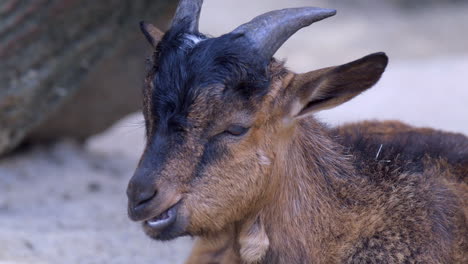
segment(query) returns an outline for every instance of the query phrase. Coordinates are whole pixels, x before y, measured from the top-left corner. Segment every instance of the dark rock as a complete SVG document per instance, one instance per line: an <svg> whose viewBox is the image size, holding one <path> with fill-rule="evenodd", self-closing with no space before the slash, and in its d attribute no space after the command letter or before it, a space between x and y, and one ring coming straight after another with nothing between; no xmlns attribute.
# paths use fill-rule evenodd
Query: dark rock
<svg viewBox="0 0 468 264"><path fill-rule="evenodd" d="M141 91L138 85L141 81L137 75L143 74L144 62L144 53L150 52L144 41L137 34L139 20L147 20L163 26L170 19L177 5L177 1L165 0L124 1L120 0L104 0L100 1L86 0L79 1L75 0L28 0L22 1L9 0L0 2L0 154L13 149L29 134L32 140L48 140L60 137L69 137L82 139L105 128L125 114L137 110L140 103L138 97Z"/></svg>

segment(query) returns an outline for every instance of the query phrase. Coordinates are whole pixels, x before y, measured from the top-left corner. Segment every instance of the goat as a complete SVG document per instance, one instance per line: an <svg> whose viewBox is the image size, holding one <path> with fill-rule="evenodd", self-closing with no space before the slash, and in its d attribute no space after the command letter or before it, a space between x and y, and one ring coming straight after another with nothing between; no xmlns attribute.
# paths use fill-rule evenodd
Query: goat
<svg viewBox="0 0 468 264"><path fill-rule="evenodd" d="M468 177L468 138L462 135L412 127L398 122L366 122L331 128L319 123L312 114L344 103L377 83L387 66L388 58L384 53L375 53L346 64L299 74L292 73L272 57L277 49L299 29L335 14L335 10L316 8L294 8L268 12L220 37L211 38L197 31L202 0L181 0L170 28L165 34L150 24L142 23L140 28L155 50L150 68L144 82L143 103L147 142L140 161L127 189L129 218L140 221L146 234L156 240L169 240L185 235L199 237L188 263L468 263Z"/></svg>

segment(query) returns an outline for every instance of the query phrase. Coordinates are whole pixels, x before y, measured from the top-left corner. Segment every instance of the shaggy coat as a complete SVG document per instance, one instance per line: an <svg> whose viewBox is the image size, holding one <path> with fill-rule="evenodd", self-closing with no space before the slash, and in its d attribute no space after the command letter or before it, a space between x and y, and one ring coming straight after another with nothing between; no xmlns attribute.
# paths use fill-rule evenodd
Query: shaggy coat
<svg viewBox="0 0 468 264"><path fill-rule="evenodd" d="M194 236L198 239L188 263L414 263L468 263L468 138L462 135L412 127L398 122L366 122L330 128L314 120L314 113L346 102L376 84L387 67L388 59L384 53L374 53L349 63L300 74L293 73L270 56L289 36L300 28L334 14L333 10L309 8L279 10L261 16L228 34L212 39L197 31L201 0L181 0L172 28L164 35L150 24L142 24L142 30L155 50L145 82L143 108L147 137L146 146L137 169L127 188L129 218L141 222L146 235L158 240L169 240L182 236Z"/></svg>
<svg viewBox="0 0 468 264"><path fill-rule="evenodd" d="M396 121L356 123L335 128L326 128L311 118L300 123L290 149L284 150L282 161L273 174L280 183L271 204L260 211L258 217L264 230L251 232L251 238L242 237L249 235L232 228L229 235L225 234L217 239L199 239L187 263L249 263L241 259L242 249L245 257L256 259L259 252L268 248L262 260L255 263L468 263L468 231L467 226L468 204L468 138L460 134L448 133L426 128L415 128Z"/></svg>

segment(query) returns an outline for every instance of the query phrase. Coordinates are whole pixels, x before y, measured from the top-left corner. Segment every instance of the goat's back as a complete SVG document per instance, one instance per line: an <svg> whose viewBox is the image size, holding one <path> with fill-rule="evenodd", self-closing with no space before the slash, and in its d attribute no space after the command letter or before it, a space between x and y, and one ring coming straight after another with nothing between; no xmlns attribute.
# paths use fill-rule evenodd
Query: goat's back
<svg viewBox="0 0 468 264"><path fill-rule="evenodd" d="M461 134L440 131L428 128L415 128L397 121L378 122L374 121L366 121L342 126L332 129L331 133L341 145L345 146L345 151L353 155L355 164L358 171L373 178L389 176L389 171L393 174L406 172L413 173L421 173L438 169L441 175L448 176L452 180L461 183L468 184L468 137Z"/></svg>

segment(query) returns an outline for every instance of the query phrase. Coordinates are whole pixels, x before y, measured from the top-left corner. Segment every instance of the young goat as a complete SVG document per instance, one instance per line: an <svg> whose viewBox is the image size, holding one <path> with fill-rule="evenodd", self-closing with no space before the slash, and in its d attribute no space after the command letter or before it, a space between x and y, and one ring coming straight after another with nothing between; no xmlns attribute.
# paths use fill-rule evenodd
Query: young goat
<svg viewBox="0 0 468 264"><path fill-rule="evenodd" d="M146 78L144 89L144 113L146 125L147 143L138 167L128 186L129 215L132 220L142 222L144 231L154 239L167 240L186 235L199 237L189 263L468 263L468 244L467 209L468 139L462 135L415 128L396 122L368 122L330 129L315 120L312 114L320 110L333 107L349 100L375 84L385 70L388 60L384 53L372 54L350 63L301 74L292 73L271 56L293 34L301 28L335 14L334 10L314 8L298 8L275 11L262 15L219 38L210 38L198 32L198 21L202 0L181 0L171 28L165 35L151 25L142 23L142 30L155 49L152 67Z"/></svg>

